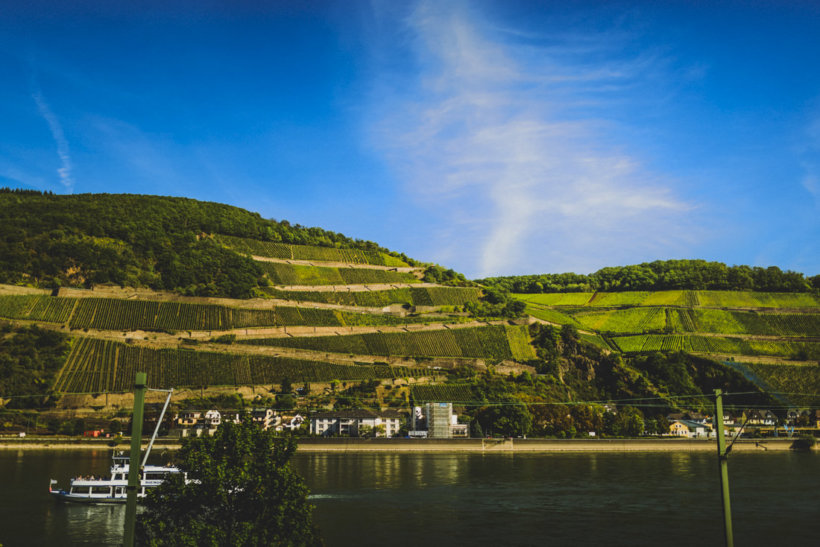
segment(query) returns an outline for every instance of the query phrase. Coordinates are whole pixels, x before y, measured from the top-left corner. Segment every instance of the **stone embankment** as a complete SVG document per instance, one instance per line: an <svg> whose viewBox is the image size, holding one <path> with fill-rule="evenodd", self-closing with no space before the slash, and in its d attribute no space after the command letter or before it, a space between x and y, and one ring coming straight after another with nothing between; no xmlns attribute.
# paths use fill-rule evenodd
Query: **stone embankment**
<svg viewBox="0 0 820 547"><path fill-rule="evenodd" d="M496 453L519 454L587 452L618 452L622 453L651 452L717 452L716 442L712 440L666 439L481 439L378 439L336 438L332 439L304 438L299 440L298 451L306 453L373 453L380 452L403 453ZM51 437L0 437L0 449L44 449L51 450L74 449L93 449L102 450L114 448L111 439L89 439L55 436ZM767 439L740 439L733 444L732 454L742 452L746 453L781 452L798 449L795 439L781 438ZM174 439L158 439L154 449L178 449L180 444ZM129 442L126 437L116 448L122 450L128 450ZM817 452L818 444L811 449Z"/></svg>

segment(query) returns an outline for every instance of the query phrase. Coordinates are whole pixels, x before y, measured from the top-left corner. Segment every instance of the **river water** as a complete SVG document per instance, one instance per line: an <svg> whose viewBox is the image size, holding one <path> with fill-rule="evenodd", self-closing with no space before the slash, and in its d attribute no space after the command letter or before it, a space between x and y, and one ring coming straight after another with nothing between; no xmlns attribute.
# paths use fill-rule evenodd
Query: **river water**
<svg viewBox="0 0 820 547"><path fill-rule="evenodd" d="M315 520L329 546L401 545L468 545L473 546L540 545L587 545L662 546L723 545L723 530L716 456L698 453L592 454L491 455L469 454L298 454L293 462L311 488ZM58 503L47 496L48 478L57 478L62 486L76 474L106 474L110 461L109 451L0 450L0 544L7 547L19 545L118 545L124 523L124 507L86 506ZM736 546L818 545L820 536L820 455L803 453L738 454L732 455L729 463Z"/></svg>

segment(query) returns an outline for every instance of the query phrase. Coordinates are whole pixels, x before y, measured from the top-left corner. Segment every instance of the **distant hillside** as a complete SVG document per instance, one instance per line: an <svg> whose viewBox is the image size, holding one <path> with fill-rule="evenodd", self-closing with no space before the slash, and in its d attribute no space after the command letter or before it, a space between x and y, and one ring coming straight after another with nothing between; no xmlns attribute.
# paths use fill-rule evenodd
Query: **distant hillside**
<svg viewBox="0 0 820 547"><path fill-rule="evenodd" d="M590 292L599 291L653 291L686 289L691 290L750 290L766 292L807 292L820 289L820 274L808 279L803 273L782 270L774 265L769 267L729 266L723 263L700 260L667 260L620 267L606 267L588 275L569 273L494 277L478 280L483 285L517 293Z"/></svg>

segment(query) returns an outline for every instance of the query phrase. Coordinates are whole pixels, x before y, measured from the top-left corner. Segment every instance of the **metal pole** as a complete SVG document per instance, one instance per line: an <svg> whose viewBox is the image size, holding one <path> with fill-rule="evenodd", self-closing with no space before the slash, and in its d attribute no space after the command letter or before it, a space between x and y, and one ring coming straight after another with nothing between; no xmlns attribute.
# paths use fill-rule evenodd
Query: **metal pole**
<svg viewBox="0 0 820 547"><path fill-rule="evenodd" d="M725 540L726 547L733 547L734 544L733 539L732 522L730 502L730 494L728 478L728 454L724 432L723 417L722 390L715 388L715 406L716 412L715 421L717 429L717 436L719 467L721 484L721 493L723 509Z"/></svg>
<svg viewBox="0 0 820 547"><path fill-rule="evenodd" d="M146 464L151 450L157 436L163 420L166 411L170 402L171 397L173 393L173 388L168 390L168 395L160 415L156 426L148 446L142 462L143 468ZM165 391L163 390L151 390L154 391Z"/></svg>
<svg viewBox="0 0 820 547"><path fill-rule="evenodd" d="M147 375L143 372L136 372L134 403L132 418L131 445L128 479L124 543L125 547L133 547L135 540L135 530L137 495L140 484L140 458L144 400L147 380Z"/></svg>

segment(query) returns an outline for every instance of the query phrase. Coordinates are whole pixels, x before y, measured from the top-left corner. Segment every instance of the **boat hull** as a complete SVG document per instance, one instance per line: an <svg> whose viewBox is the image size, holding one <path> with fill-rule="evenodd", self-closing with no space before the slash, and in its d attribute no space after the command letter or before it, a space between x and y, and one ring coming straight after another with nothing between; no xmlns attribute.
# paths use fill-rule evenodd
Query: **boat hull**
<svg viewBox="0 0 820 547"><path fill-rule="evenodd" d="M102 505L117 504L125 504L127 500L127 497L104 497L106 496L92 497L85 495L71 494L63 490L57 491L56 490L49 493L56 499L65 502L84 504L98 504Z"/></svg>

